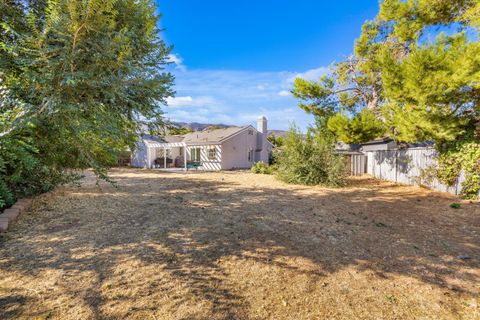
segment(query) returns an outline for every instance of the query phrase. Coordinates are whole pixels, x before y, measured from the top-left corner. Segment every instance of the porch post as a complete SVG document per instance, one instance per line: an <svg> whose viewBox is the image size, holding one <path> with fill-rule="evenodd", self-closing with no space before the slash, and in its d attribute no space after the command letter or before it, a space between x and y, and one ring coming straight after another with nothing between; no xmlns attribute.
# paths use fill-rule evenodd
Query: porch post
<svg viewBox="0 0 480 320"><path fill-rule="evenodd" d="M168 168L167 167L166 152L166 148L164 145L164 169Z"/></svg>
<svg viewBox="0 0 480 320"><path fill-rule="evenodd" d="M186 173L187 169L187 147L188 146L184 145L184 170Z"/></svg>
<svg viewBox="0 0 480 320"><path fill-rule="evenodd" d="M152 164L150 158L150 148L147 144L146 149L146 159L145 168L148 169L152 169Z"/></svg>

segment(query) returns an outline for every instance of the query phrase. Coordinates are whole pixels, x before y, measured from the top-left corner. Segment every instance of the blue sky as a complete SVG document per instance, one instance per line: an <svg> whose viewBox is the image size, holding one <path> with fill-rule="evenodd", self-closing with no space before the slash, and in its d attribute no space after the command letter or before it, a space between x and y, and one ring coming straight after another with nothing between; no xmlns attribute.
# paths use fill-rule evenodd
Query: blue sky
<svg viewBox="0 0 480 320"><path fill-rule="evenodd" d="M317 79L328 71L329 65L346 57L352 53L354 41L359 35L363 22L374 18L378 10L378 0L345 1L295 0L248 0L236 1L214 0L158 0L158 6L162 15L161 24L165 41L174 46L171 58L176 64L170 68L176 77L175 89L177 93L175 98L169 99L169 105L165 107L166 117L173 121L220 123L241 125L252 124L259 115L268 116L270 129L287 129L291 121L303 128L314 122L312 118L297 107L297 102L289 93L294 78L298 76L310 79Z"/></svg>

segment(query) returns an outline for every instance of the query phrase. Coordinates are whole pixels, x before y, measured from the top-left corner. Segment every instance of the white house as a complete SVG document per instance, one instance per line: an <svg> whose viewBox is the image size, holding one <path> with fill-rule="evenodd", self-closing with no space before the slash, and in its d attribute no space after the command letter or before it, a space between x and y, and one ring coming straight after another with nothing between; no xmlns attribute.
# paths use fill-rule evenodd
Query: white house
<svg viewBox="0 0 480 320"><path fill-rule="evenodd" d="M132 166L143 168L181 168L185 170L194 167L203 170L217 170L246 169L251 167L256 162L262 161L268 164L273 146L267 139L267 119L263 116L257 119L257 129L250 125L244 126L194 132L181 136L168 136L162 137L144 136L138 144L136 149L132 156Z"/></svg>

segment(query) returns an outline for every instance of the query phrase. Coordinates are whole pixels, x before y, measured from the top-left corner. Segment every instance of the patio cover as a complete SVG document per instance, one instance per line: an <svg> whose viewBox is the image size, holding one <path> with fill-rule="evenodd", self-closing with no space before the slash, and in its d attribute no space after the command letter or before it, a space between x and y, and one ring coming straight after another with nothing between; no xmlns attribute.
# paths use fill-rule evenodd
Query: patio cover
<svg viewBox="0 0 480 320"><path fill-rule="evenodd" d="M187 171L187 152L186 143L182 142L160 142L149 139L144 139L144 143L145 143L148 149L153 148L163 148L164 150L164 169L168 168L167 167L167 162L166 149L172 148L175 147L183 147L184 159L184 171Z"/></svg>

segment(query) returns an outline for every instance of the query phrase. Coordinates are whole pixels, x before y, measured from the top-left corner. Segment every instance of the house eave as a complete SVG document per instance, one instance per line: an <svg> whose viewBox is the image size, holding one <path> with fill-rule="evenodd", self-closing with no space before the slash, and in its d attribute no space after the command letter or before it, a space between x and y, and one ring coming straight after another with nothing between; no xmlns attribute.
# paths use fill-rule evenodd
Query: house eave
<svg viewBox="0 0 480 320"><path fill-rule="evenodd" d="M189 142L185 142L185 143L187 147L194 146L206 146L217 145L221 145L221 142L215 141L208 141L206 142L192 142L194 143Z"/></svg>
<svg viewBox="0 0 480 320"><path fill-rule="evenodd" d="M150 148L167 148L180 147L184 147L187 145L183 142L165 143L154 143L148 142L150 143L146 143L147 147Z"/></svg>

